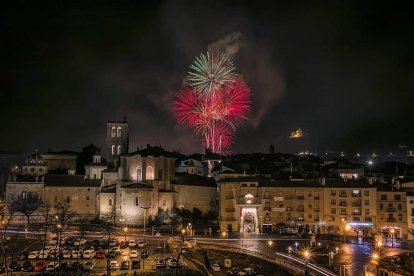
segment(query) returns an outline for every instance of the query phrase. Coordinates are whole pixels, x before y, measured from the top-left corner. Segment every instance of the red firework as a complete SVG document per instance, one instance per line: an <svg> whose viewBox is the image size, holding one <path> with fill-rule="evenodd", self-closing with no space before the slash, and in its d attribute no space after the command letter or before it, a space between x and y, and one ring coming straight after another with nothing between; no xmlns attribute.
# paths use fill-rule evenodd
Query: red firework
<svg viewBox="0 0 414 276"><path fill-rule="evenodd" d="M197 87L186 88L177 93L177 98L173 103L173 109L179 122L194 129L202 138L202 146L211 150L212 152L222 154L228 154L233 143L234 134L236 130L236 126L242 119L246 119L246 115L250 108L250 90L245 81L237 77L230 82L214 91L214 97L202 97L196 92Z"/></svg>

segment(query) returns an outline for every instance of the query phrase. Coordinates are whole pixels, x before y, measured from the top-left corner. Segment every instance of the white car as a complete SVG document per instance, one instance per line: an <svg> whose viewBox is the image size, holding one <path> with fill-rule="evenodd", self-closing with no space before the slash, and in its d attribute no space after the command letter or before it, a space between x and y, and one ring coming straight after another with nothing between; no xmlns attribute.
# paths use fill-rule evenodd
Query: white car
<svg viewBox="0 0 414 276"><path fill-rule="evenodd" d="M87 249L89 250L85 250L83 253L83 258L87 259L88 258L94 258L96 254L95 250L91 249Z"/></svg>
<svg viewBox="0 0 414 276"><path fill-rule="evenodd" d="M211 266L211 267L213 271L217 272L221 271L221 268L219 264L215 263Z"/></svg>
<svg viewBox="0 0 414 276"><path fill-rule="evenodd" d="M139 256L139 254L137 250L131 250L130 253L130 258L138 258Z"/></svg>
<svg viewBox="0 0 414 276"><path fill-rule="evenodd" d="M111 247L113 248L109 249L117 254L121 254L121 251L119 247Z"/></svg>
<svg viewBox="0 0 414 276"><path fill-rule="evenodd" d="M29 253L28 258L28 259L32 260L33 259L37 259L39 257L40 253L40 251L33 251Z"/></svg>
<svg viewBox="0 0 414 276"><path fill-rule="evenodd" d="M72 258L82 258L82 251L80 250L72 250L71 253Z"/></svg>
<svg viewBox="0 0 414 276"><path fill-rule="evenodd" d="M74 243L75 246L78 246L86 244L87 241L84 239L77 239Z"/></svg>
<svg viewBox="0 0 414 276"><path fill-rule="evenodd" d="M68 249L64 250L63 250L62 254L62 258L69 259L67 258L71 258L71 254L70 250L66 250Z"/></svg>
<svg viewBox="0 0 414 276"><path fill-rule="evenodd" d="M118 270L119 266L119 262L117 261L111 261L110 264L110 269L113 270Z"/></svg>
<svg viewBox="0 0 414 276"><path fill-rule="evenodd" d="M59 267L58 263L56 262L49 262L49 263L46 267L46 271L50 271L52 272L58 269Z"/></svg>
<svg viewBox="0 0 414 276"><path fill-rule="evenodd" d="M138 241L137 245L139 246L137 247L144 248L145 246L145 245L144 241Z"/></svg>
<svg viewBox="0 0 414 276"><path fill-rule="evenodd" d="M42 249L44 250L39 251L39 255L38 258L41 259L45 259L49 258L50 253L48 252L50 251L46 250Z"/></svg>
<svg viewBox="0 0 414 276"><path fill-rule="evenodd" d="M129 247L136 247L137 245L137 244L135 240L130 240L128 244Z"/></svg>

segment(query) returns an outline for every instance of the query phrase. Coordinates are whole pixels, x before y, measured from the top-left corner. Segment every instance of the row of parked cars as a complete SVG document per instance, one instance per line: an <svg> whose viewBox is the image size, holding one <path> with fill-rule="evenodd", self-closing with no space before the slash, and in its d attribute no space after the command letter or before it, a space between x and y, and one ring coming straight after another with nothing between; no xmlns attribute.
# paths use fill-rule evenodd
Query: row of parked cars
<svg viewBox="0 0 414 276"><path fill-rule="evenodd" d="M57 270L64 271L91 271L95 268L95 263L91 260L83 262L79 262L77 261L72 263L66 262L61 262L60 264L56 261L51 261L47 263L45 260L41 260L37 261L35 265L30 260L26 260L21 266L17 261L12 262L8 268L1 264L1 269L0 273L5 273L6 271L11 272L43 272L45 271L50 272L59 271Z"/></svg>

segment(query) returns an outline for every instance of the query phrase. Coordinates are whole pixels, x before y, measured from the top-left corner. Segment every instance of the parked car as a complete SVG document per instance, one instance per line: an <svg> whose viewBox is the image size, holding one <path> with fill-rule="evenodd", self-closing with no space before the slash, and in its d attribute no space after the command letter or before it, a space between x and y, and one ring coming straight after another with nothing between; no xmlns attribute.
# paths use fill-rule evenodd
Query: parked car
<svg viewBox="0 0 414 276"><path fill-rule="evenodd" d="M28 257L29 253L27 252L22 252L18 255L18 259L21 260L26 260Z"/></svg>
<svg viewBox="0 0 414 276"><path fill-rule="evenodd" d="M143 259L149 258L148 257L149 255L147 250L145 250L140 253L140 258Z"/></svg>
<svg viewBox="0 0 414 276"><path fill-rule="evenodd" d="M83 254L82 250L72 250L71 253L72 258L82 258L82 254Z"/></svg>
<svg viewBox="0 0 414 276"><path fill-rule="evenodd" d="M130 262L126 260L127 261L122 261L120 267L121 270L129 270L130 264Z"/></svg>
<svg viewBox="0 0 414 276"><path fill-rule="evenodd" d="M29 253L28 257L29 261L31 259L37 259L39 257L40 251L33 251Z"/></svg>
<svg viewBox="0 0 414 276"><path fill-rule="evenodd" d="M74 243L75 246L78 246L86 244L87 241L84 239L76 239Z"/></svg>
<svg viewBox="0 0 414 276"><path fill-rule="evenodd" d="M54 272L54 271L58 270L59 266L58 262L49 262L47 266L46 267L46 271L50 272Z"/></svg>
<svg viewBox="0 0 414 276"><path fill-rule="evenodd" d="M66 259L71 258L71 251L68 249L64 249L62 252L62 258Z"/></svg>
<svg viewBox="0 0 414 276"><path fill-rule="evenodd" d="M84 270L87 271L92 271L95 267L95 263L92 261L88 261L84 263Z"/></svg>
<svg viewBox="0 0 414 276"><path fill-rule="evenodd" d="M25 261L22 266L21 270L24 272L30 272L34 271L34 267L31 261Z"/></svg>
<svg viewBox="0 0 414 276"><path fill-rule="evenodd" d="M244 268L236 275L241 276L255 276L256 274L256 273L253 268L249 267L248 268Z"/></svg>
<svg viewBox="0 0 414 276"><path fill-rule="evenodd" d="M41 259L45 259L49 258L49 254L50 255L48 250L42 249L39 253L38 258Z"/></svg>
<svg viewBox="0 0 414 276"><path fill-rule="evenodd" d="M73 262L71 266L72 267L72 271L77 271L75 272L80 271L84 270L83 269L83 266L81 262Z"/></svg>
<svg viewBox="0 0 414 276"><path fill-rule="evenodd" d="M96 254L95 250L91 249L88 249L84 251L83 254L83 258L85 259L89 259L94 258Z"/></svg>
<svg viewBox="0 0 414 276"><path fill-rule="evenodd" d="M111 247L113 248L109 249L117 254L121 254L121 252L120 248L116 246L117 247Z"/></svg>
<svg viewBox="0 0 414 276"><path fill-rule="evenodd" d="M140 269L140 261L138 259L135 259L131 260L131 269Z"/></svg>
<svg viewBox="0 0 414 276"><path fill-rule="evenodd" d="M119 262L115 260L113 261L111 261L110 264L110 269L113 270L118 270L119 266Z"/></svg>
<svg viewBox="0 0 414 276"><path fill-rule="evenodd" d="M99 247L101 244L100 245L100 240L93 240L91 244L91 245L95 247Z"/></svg>
<svg viewBox="0 0 414 276"><path fill-rule="evenodd" d="M238 275L239 271L240 273L243 268L238 266L237 266L235 267L234 267L227 271L227 275Z"/></svg>
<svg viewBox="0 0 414 276"><path fill-rule="evenodd" d="M95 257L99 259L103 259L106 258L106 253L105 251L101 249L102 250L98 250Z"/></svg>
<svg viewBox="0 0 414 276"><path fill-rule="evenodd" d="M130 253L130 258L138 258L139 255L137 254L139 254L137 250L131 250Z"/></svg>
<svg viewBox="0 0 414 276"><path fill-rule="evenodd" d="M13 261L10 265L9 268L10 266L11 271L16 272L21 271L21 267L19 263L17 261Z"/></svg>
<svg viewBox="0 0 414 276"><path fill-rule="evenodd" d="M164 259L158 259L156 263L156 267L157 269L161 269L166 268L166 264Z"/></svg>
<svg viewBox="0 0 414 276"><path fill-rule="evenodd" d="M117 257L117 253L114 251L110 250L109 253L109 257L112 258L116 258Z"/></svg>
<svg viewBox="0 0 414 276"><path fill-rule="evenodd" d="M72 237L69 237L69 239L68 237L64 243L66 246L73 246L75 241L76 240Z"/></svg>
<svg viewBox="0 0 414 276"><path fill-rule="evenodd" d="M128 246L131 247L136 247L137 245L136 241L134 240L129 240Z"/></svg>
<svg viewBox="0 0 414 276"><path fill-rule="evenodd" d="M60 253L60 250L58 248L54 248L50 250L49 253L49 257L50 259L54 259L57 258Z"/></svg>
<svg viewBox="0 0 414 276"><path fill-rule="evenodd" d="M139 248L144 248L145 246L145 245L144 241L138 241L137 245L138 245Z"/></svg>
<svg viewBox="0 0 414 276"><path fill-rule="evenodd" d="M222 271L221 270L221 268L219 264L215 263L213 265L212 263L211 269L216 272Z"/></svg>
<svg viewBox="0 0 414 276"><path fill-rule="evenodd" d="M168 265L171 269L172 268L177 268L179 264L178 260L174 258L170 259L169 258Z"/></svg>
<svg viewBox="0 0 414 276"><path fill-rule="evenodd" d="M36 272L40 272L44 271L45 267L45 261L43 260L39 260L36 264L34 270Z"/></svg>
<svg viewBox="0 0 414 276"><path fill-rule="evenodd" d="M111 240L109 244L110 247L115 247L119 246L119 242L116 240Z"/></svg>
<svg viewBox="0 0 414 276"><path fill-rule="evenodd" d="M69 262L62 262L59 269L61 271L70 271L72 270L71 265Z"/></svg>
<svg viewBox="0 0 414 276"><path fill-rule="evenodd" d="M124 249L128 247L128 242L126 241L121 241L119 247L122 249Z"/></svg>

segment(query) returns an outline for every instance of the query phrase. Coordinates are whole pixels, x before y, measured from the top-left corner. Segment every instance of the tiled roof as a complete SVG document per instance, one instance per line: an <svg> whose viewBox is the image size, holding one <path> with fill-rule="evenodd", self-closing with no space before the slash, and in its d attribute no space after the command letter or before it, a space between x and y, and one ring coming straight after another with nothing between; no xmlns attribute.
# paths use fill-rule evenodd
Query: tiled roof
<svg viewBox="0 0 414 276"><path fill-rule="evenodd" d="M44 181L45 186L54 187L100 187L101 185L101 180L99 179L85 179L83 175L46 175Z"/></svg>

